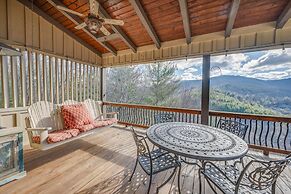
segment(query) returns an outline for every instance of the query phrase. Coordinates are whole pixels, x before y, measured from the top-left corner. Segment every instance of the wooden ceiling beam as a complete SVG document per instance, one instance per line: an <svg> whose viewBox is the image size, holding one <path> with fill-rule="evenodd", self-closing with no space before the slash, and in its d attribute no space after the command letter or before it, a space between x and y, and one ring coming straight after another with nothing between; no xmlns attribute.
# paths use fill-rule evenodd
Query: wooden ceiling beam
<svg viewBox="0 0 291 194"><path fill-rule="evenodd" d="M111 45L106 42L104 42L98 41L98 37L90 32L88 28L89 27L85 27L85 28L81 29L92 38L105 48L114 55L115 55L116 57L117 53L116 49L111 46ZM64 16L70 20L76 25L78 25L84 22L82 19L77 16L72 14L58 9ZM67 7L59 0L47 0L47 2L48 2L57 9L56 6L60 6Z"/></svg>
<svg viewBox="0 0 291 194"><path fill-rule="evenodd" d="M133 7L135 11L149 35L154 42L157 48L160 49L161 45L160 41L157 34L156 33L147 15L147 14L143 8L141 4L140 0L129 0L129 1Z"/></svg>
<svg viewBox="0 0 291 194"><path fill-rule="evenodd" d="M228 17L228 19L225 31L225 37L230 37L234 24L238 11L240 3L240 0L233 0L231 6Z"/></svg>
<svg viewBox="0 0 291 194"><path fill-rule="evenodd" d="M107 36L98 37L98 39L97 37L98 41L102 42L107 41L108 41L120 38L120 35L116 33L112 33L114 34L111 34Z"/></svg>
<svg viewBox="0 0 291 194"><path fill-rule="evenodd" d="M135 44L132 41L125 33L120 26L111 25L112 29L115 33L119 34L121 39L125 42L130 49L135 53L137 52L137 48ZM104 18L111 19L112 19L111 17L103 7L103 5L102 7L100 3L99 10L100 16Z"/></svg>
<svg viewBox="0 0 291 194"><path fill-rule="evenodd" d="M276 28L279 29L283 28L284 26L291 17L291 2L290 0L287 6L286 6L281 14L278 19L276 24Z"/></svg>
<svg viewBox="0 0 291 194"><path fill-rule="evenodd" d="M66 28L60 23L54 19L42 10L36 6L35 7L34 5L32 9L32 4L31 1L27 0L18 0L18 2L19 2L31 10L38 15L42 17L50 23L55 26L61 30L65 33L69 35L69 36L77 41L84 46L89 49L96 54L101 57L102 55L102 53L98 50L79 37L76 35L71 31Z"/></svg>
<svg viewBox="0 0 291 194"><path fill-rule="evenodd" d="M191 39L191 33L189 17L187 2L187 0L179 0L180 11L182 16L183 21L183 25L186 39L187 44L190 44L192 40Z"/></svg>

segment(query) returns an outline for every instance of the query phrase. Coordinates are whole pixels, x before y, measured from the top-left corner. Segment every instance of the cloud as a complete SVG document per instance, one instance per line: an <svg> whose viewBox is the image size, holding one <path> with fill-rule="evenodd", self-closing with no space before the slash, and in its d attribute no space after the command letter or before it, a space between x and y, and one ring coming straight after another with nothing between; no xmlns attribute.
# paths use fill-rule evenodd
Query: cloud
<svg viewBox="0 0 291 194"><path fill-rule="evenodd" d="M226 56L223 55L211 57L211 77L223 75L233 75L250 77L260 79L282 79L291 77L291 49L288 48L284 51L281 49L248 53L230 54ZM194 79L201 79L202 62L202 58L193 59L183 60L176 61L180 77L187 80Z"/></svg>
<svg viewBox="0 0 291 194"><path fill-rule="evenodd" d="M177 68L180 70L184 70L189 68L198 67L202 67L202 58L194 58L196 59L181 60L175 61L177 64Z"/></svg>
<svg viewBox="0 0 291 194"><path fill-rule="evenodd" d="M186 72L182 74L181 77L182 80L201 80L202 79L201 75L199 75L191 73L186 73Z"/></svg>
<svg viewBox="0 0 291 194"><path fill-rule="evenodd" d="M245 64L245 68L249 68L250 69L254 68L258 68L262 67L269 68L272 66L279 66L283 64L287 63L291 64L291 52L288 52L287 50L284 52L281 51L283 50L271 50L273 51L268 51L263 55L257 59L254 59Z"/></svg>

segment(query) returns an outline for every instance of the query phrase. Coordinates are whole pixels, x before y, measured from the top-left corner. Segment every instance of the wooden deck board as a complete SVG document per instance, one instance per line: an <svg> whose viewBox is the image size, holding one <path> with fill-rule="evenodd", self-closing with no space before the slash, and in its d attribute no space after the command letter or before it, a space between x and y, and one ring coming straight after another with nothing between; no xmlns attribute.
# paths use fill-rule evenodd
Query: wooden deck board
<svg viewBox="0 0 291 194"><path fill-rule="evenodd" d="M12 182L0 187L0 193L14 194L55 193L76 193L80 194L97 193L134 193L138 194L147 192L149 177L138 167L134 176L132 182L128 182L129 177L134 164L136 152L135 145L129 131L121 128L109 128L101 130L98 134L74 141L56 148L47 151L29 150L25 150L25 167L27 171L27 176L22 179ZM182 166L181 187L182 193L197 193L199 187L198 180L197 167L183 164ZM277 187L277 193L291 193L291 167L287 167L278 180ZM151 193L155 193L156 187L168 178L172 171L167 171L154 176L153 180ZM172 180L161 189L159 193L177 193L177 175ZM204 193L211 194L213 193L205 181ZM259 155L255 151L254 154Z"/></svg>

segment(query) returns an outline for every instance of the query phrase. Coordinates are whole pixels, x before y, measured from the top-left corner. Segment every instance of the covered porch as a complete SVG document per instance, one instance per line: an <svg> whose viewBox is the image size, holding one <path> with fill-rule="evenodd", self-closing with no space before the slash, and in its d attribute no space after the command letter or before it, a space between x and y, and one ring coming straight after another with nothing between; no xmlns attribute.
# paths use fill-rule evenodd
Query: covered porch
<svg viewBox="0 0 291 194"><path fill-rule="evenodd" d="M24 167L27 173L24 178L0 186L0 193L146 193L148 176L139 168L132 182L128 182L136 156L136 147L127 126L133 126L144 136L148 127L156 124L155 115L164 114L174 115L175 121L215 126L220 119L226 119L243 123L248 126L244 140L248 145L251 153L262 158L279 158L291 153L291 115L268 115L214 111L210 109L210 97L211 61L213 57L255 51L265 51L273 49L289 49L291 40L291 2L287 0L276 1L272 0L221 0L217 1L195 0L164 0L160 1L142 0L98 0L98 13L95 17L101 18L98 29L106 28L95 32L86 16L92 12L89 1L59 0L0 0L0 127L23 129ZM177 60L187 60L201 57L201 108L188 108L170 107L131 103L110 102L107 98L107 69L112 68ZM25 118L30 116L27 109L37 102L44 101L56 107L69 101L82 102L89 98L99 103L103 113L117 112L118 126L103 128L96 133L44 151L31 148L26 130L28 127ZM181 193L198 193L198 168L182 164ZM276 193L291 193L291 170L289 165L278 178ZM177 193L177 176L159 191L162 193ZM152 191L168 177L170 171L153 176ZM207 182L203 180L203 194L213 193ZM107 19L117 19L116 23L106 23ZM81 23L85 28L76 29Z"/></svg>
<svg viewBox="0 0 291 194"><path fill-rule="evenodd" d="M126 129L122 125L112 128L104 129L94 136L83 138L48 151L28 150L25 151L25 167L28 173L26 177L16 181L0 187L0 193L78 193L82 194L109 193L146 193L148 184L148 177L139 166L131 182L128 181L134 165L136 154L136 147L131 137L130 131ZM182 164L181 189L181 193L199 193L198 172L198 168L194 166ZM276 193L281 194L290 193L291 189L290 181L291 177L290 173L291 169L287 167L278 180L277 185ZM177 175L175 178L165 185L160 191L160 193L178 193L177 186ZM152 192L154 193L156 187L166 180L172 170L154 176L152 184ZM214 193L205 181L203 189L205 193L210 194ZM262 152L252 151L250 152L265 159ZM275 154L270 154L270 157L277 158L282 156ZM144 135L144 129L139 128L139 133ZM222 193L218 189L217 193Z"/></svg>

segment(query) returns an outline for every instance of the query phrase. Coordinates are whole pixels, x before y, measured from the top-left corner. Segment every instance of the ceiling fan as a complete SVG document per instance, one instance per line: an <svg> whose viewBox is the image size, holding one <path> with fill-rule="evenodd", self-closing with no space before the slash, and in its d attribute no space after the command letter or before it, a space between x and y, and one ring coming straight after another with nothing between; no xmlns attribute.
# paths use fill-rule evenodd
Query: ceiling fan
<svg viewBox="0 0 291 194"><path fill-rule="evenodd" d="M86 16L80 13L62 6L57 6L56 5L57 9L68 12L81 17L85 17L84 22L76 26L75 29L81 29L87 26L88 26L89 29L91 33L95 34L100 30L103 34L107 36L111 34L104 26L104 24L119 25L124 25L124 21L120 20L113 19L109 19L103 18L99 16L99 2L95 0L89 0L90 10L88 15Z"/></svg>

